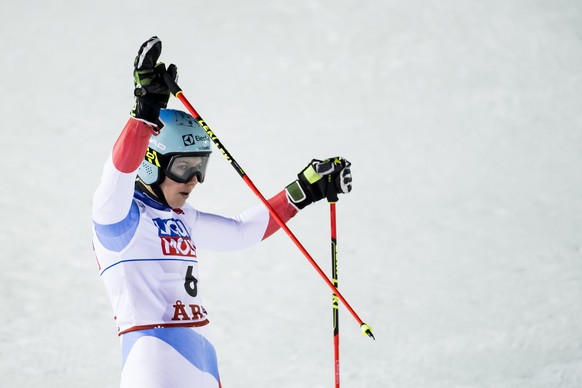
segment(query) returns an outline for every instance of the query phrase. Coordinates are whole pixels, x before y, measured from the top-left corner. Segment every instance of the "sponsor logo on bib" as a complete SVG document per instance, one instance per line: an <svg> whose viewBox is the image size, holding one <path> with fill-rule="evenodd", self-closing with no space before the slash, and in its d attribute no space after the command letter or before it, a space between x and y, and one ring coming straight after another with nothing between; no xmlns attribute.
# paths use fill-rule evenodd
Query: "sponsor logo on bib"
<svg viewBox="0 0 582 388"><path fill-rule="evenodd" d="M164 255L173 256L177 256L196 257L196 249L186 228L182 221L178 219L163 219L157 218L153 220L158 229L158 235L161 240L161 247Z"/></svg>

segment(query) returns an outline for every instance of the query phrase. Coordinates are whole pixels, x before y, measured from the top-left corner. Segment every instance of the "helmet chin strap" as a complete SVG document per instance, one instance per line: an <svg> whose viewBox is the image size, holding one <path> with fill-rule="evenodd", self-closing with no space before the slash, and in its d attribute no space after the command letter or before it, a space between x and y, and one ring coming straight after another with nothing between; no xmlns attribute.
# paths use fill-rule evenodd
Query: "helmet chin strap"
<svg viewBox="0 0 582 388"><path fill-rule="evenodd" d="M170 207L161 189L160 184L166 176L162 175L162 179L150 185L145 184L141 179L142 178L137 177L135 183L135 188L141 192L145 194L151 198L169 207Z"/></svg>

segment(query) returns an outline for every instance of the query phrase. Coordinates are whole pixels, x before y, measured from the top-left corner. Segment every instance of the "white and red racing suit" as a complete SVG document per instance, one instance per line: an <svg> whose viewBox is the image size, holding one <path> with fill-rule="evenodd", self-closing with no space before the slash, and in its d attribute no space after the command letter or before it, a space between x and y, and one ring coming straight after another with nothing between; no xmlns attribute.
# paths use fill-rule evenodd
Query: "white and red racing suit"
<svg viewBox="0 0 582 388"><path fill-rule="evenodd" d="M205 326L209 323L198 285L199 278L197 249L221 251L235 251L254 245L274 233L279 227L262 203L235 217L225 217L199 211L187 204L180 209L173 209L140 191L134 189L137 170L144 157L152 132L151 127L142 121L130 118L116 142L104 168L102 178L93 198L93 242L100 274L112 305L119 335L122 341L123 365L121 387L220 387L215 351L206 334ZM284 190L268 201L286 223L298 210L291 205Z"/></svg>

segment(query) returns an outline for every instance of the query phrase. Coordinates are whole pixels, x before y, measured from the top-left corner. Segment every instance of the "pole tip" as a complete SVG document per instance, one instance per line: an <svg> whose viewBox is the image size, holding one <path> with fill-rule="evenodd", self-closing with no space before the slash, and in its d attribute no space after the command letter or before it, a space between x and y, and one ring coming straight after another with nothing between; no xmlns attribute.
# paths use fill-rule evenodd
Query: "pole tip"
<svg viewBox="0 0 582 388"><path fill-rule="evenodd" d="M368 325L365 323L363 323L360 327L363 334L368 336L374 340L376 339L372 333L372 328Z"/></svg>

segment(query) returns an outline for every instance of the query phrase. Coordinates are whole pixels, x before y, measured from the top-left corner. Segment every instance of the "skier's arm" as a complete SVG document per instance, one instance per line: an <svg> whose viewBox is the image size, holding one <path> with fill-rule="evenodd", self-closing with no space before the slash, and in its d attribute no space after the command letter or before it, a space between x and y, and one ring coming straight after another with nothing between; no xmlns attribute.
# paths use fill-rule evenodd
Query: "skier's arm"
<svg viewBox="0 0 582 388"><path fill-rule="evenodd" d="M297 214L298 210L325 197L332 201L337 201L337 194L351 192L351 179L350 162L340 157L323 160L314 160L298 174L298 179L268 201L271 206L282 220L284 224ZM194 228L193 233L198 248L220 251L238 250L249 247L269 237L281 227L263 204L261 204L244 212L236 217L229 218L201 212L195 212Z"/></svg>
<svg viewBox="0 0 582 388"><path fill-rule="evenodd" d="M192 233L197 248L206 249L214 251L232 251L244 249L254 245L273 234L279 227L263 204L259 204L234 217L227 217L195 210L192 215L195 219L190 223L193 227ZM290 204L284 190L268 201L285 223L298 212L296 208Z"/></svg>
<svg viewBox="0 0 582 388"><path fill-rule="evenodd" d="M135 178L140 164L144 157L152 131L152 127L144 122L131 117L122 131L113 148L112 152L105 165L100 183L93 197L93 219L97 224L106 225L118 223L127 217L132 204Z"/></svg>
<svg viewBox="0 0 582 388"><path fill-rule="evenodd" d="M93 200L93 218L96 234L104 245L110 249L120 250L129 242L139 221L139 212L136 204L133 200L134 187L137 171L145 155L151 134L157 134L163 126L159 119L160 109L166 107L170 93L163 80L163 75L166 71L165 66L157 61L161 53L161 42L157 37L153 37L141 45L134 62L134 87L135 103L131 112L131 117L125 126L114 146L112 152L105 165L101 182L96 191ZM174 65L170 65L167 71L173 79L177 77L177 70Z"/></svg>

